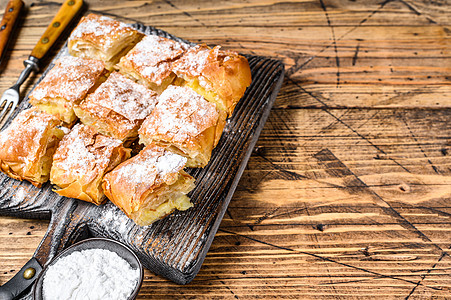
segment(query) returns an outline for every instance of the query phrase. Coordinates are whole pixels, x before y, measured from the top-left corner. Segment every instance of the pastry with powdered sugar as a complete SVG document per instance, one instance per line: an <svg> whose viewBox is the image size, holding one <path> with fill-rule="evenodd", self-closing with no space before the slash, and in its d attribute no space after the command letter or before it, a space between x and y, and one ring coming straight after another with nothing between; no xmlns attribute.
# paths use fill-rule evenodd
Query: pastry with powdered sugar
<svg viewBox="0 0 451 300"><path fill-rule="evenodd" d="M30 96L30 103L41 110L53 115L65 123L66 126L71 127L77 120L73 107L77 105L85 98L87 94L95 90L101 82L106 79L107 71L103 62L98 60L80 58L69 56L64 56L56 61L55 65L33 91Z"/></svg>
<svg viewBox="0 0 451 300"><path fill-rule="evenodd" d="M89 14L81 19L77 26L70 35L68 45L69 53L74 56L98 59L104 61L108 69L112 70L113 67L119 60L125 54L142 38L143 34L126 24L112 19L108 17L94 14Z"/></svg>
<svg viewBox="0 0 451 300"><path fill-rule="evenodd" d="M150 116L147 117L139 130L140 142L146 145L154 143L167 147L172 151L188 158L187 163L187 167L203 167L207 165L210 159L212 150L218 142L223 130L225 124L226 116L225 112L218 110L215 105L207 101L201 96L188 87L170 86L160 95L158 104Z"/></svg>
<svg viewBox="0 0 451 300"><path fill-rule="evenodd" d="M172 71L172 63L183 55L183 54L189 46L166 38L154 35L150 35L144 37L140 42L121 59L117 66L120 72L130 77L140 83L160 93L175 79L175 75Z"/></svg>
<svg viewBox="0 0 451 300"><path fill-rule="evenodd" d="M130 157L130 149L124 148L121 141L98 133L94 128L81 124L77 124L72 129L61 141L54 155L50 178L51 182L58 187L54 191L60 195L93 203L98 205L103 203L106 199L101 187L101 183L103 176L124 161Z"/></svg>
<svg viewBox="0 0 451 300"><path fill-rule="evenodd" d="M76 114L82 123L91 126L101 133L121 140L128 144L134 140L138 135L138 130L144 120L153 110L157 102L157 93L129 79L120 73L114 72L108 78L95 92L91 94L78 106L74 108Z"/></svg>
<svg viewBox="0 0 451 300"><path fill-rule="evenodd" d="M176 209L183 211L193 206L192 205L187 195L194 187L194 178L183 170L187 160L186 158L154 144L150 144L143 149L139 154L121 164L104 177L102 187L107 197L138 225L142 226L149 225L169 214Z"/></svg>
<svg viewBox="0 0 451 300"><path fill-rule="evenodd" d="M8 127L0 133L0 170L13 178L19 180L27 180L37 187L41 187L49 178L53 155L59 142L65 133L57 127L62 122L50 115L35 108L31 108L23 111L16 117Z"/></svg>
<svg viewBox="0 0 451 300"><path fill-rule="evenodd" d="M226 112L230 117L236 105L244 94L246 89L251 84L251 71L247 59L235 52L221 50L219 46L211 48L203 44L191 48L179 59L172 64L173 72L178 76L177 85L185 85L190 87L209 101L216 104L218 108Z"/></svg>

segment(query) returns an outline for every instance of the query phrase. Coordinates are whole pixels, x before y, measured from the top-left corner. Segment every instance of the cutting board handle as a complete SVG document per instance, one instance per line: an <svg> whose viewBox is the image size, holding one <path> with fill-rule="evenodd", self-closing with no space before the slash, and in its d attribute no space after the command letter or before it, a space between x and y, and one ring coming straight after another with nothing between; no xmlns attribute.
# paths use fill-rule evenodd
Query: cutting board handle
<svg viewBox="0 0 451 300"><path fill-rule="evenodd" d="M80 233L80 226L81 206L78 200L65 198L61 198L53 208L51 221L48 229L44 237L30 261L9 281L0 287L0 300L10 300L15 299L21 295L33 284L40 274L45 266L67 245L70 240L74 238L74 233Z"/></svg>

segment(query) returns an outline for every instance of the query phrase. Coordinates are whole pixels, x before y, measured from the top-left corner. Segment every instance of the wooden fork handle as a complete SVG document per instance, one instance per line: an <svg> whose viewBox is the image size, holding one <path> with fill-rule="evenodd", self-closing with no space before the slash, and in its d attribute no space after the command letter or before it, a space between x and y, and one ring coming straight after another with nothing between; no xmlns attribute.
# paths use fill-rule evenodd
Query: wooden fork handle
<svg viewBox="0 0 451 300"><path fill-rule="evenodd" d="M82 6L83 4L83 0L66 0L62 5L58 12L42 36L30 55L40 60L45 55L71 21L76 15Z"/></svg>
<svg viewBox="0 0 451 300"><path fill-rule="evenodd" d="M19 17L20 12L24 4L22 0L10 0L7 5L4 13L3 18L0 24L0 63L2 59L3 59L7 49L7 45L16 23Z"/></svg>

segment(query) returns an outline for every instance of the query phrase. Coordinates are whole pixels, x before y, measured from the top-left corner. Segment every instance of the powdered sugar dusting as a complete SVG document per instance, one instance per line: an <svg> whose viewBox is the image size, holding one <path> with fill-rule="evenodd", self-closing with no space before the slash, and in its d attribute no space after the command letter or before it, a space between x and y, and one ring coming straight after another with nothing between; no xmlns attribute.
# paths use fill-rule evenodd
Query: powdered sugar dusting
<svg viewBox="0 0 451 300"><path fill-rule="evenodd" d="M187 159L181 156L168 151L166 151L163 155L158 157L155 166L158 174L163 177L164 176L169 173L174 173L175 169L177 172L183 168L186 163Z"/></svg>
<svg viewBox="0 0 451 300"><path fill-rule="evenodd" d="M178 76L186 79L188 77L195 77L199 80L199 84L206 89L214 89L208 79L209 75L205 70L209 69L210 71L219 68L223 62L230 60L233 56L237 56L238 53L231 51L226 51L220 50L220 46L217 46L212 49L205 45L197 45L191 48L178 60L173 65L173 72Z"/></svg>
<svg viewBox="0 0 451 300"><path fill-rule="evenodd" d="M23 201L27 195L28 197L28 192L26 191L24 186L19 186L16 190L14 195L13 196L14 200L18 202L19 203L23 202Z"/></svg>
<svg viewBox="0 0 451 300"><path fill-rule="evenodd" d="M210 127L216 125L219 116L217 112L214 104L208 102L201 96L189 88L185 87L170 86L159 96L159 102L153 112L145 121L140 131L144 136L151 136L155 135L159 136L163 135L172 137L172 141L184 142L191 137L195 137Z"/></svg>
<svg viewBox="0 0 451 300"><path fill-rule="evenodd" d="M108 17L95 15L96 14L89 14L88 16L84 17L71 34L69 40L78 39L89 39L90 35L96 37L97 41L100 37L100 44L101 48L106 49L112 46L115 39L120 39L119 35L130 34L130 32L135 32L136 30L126 24L112 19Z"/></svg>
<svg viewBox="0 0 451 300"><path fill-rule="evenodd" d="M21 161L26 165L23 168L25 173L35 160L39 159L42 154L39 150L41 147L41 140L48 129L55 126L58 123L54 117L48 114L39 111L35 108L31 108L23 111L15 118L8 128L0 133L0 147L7 150L2 153L8 156L8 160ZM23 140L27 140L26 144Z"/></svg>
<svg viewBox="0 0 451 300"><path fill-rule="evenodd" d="M63 138L54 156L54 167L64 170L76 177L82 176L89 174L97 169L103 170L108 166L111 154L114 148L121 146L121 141L112 138L97 134L92 128L81 124L76 124L70 133Z"/></svg>
<svg viewBox="0 0 451 300"><path fill-rule="evenodd" d="M157 101L157 94L140 84L136 83L119 73L115 72L110 75L106 82L105 82L92 94L86 99L88 107L91 102L94 108L97 105L110 109L131 121L142 120L146 118L151 113L155 106Z"/></svg>
<svg viewBox="0 0 451 300"><path fill-rule="evenodd" d="M121 64L130 69L135 69L141 76L150 81L160 85L165 78L171 74L171 62L181 56L184 52L186 46L172 40L154 35L150 35L145 37L121 60Z"/></svg>
<svg viewBox="0 0 451 300"><path fill-rule="evenodd" d="M86 59L69 56L66 56L59 59L55 65L45 77L38 85L31 94L30 98L41 102L45 97L52 98L63 98L70 102L78 102L82 100L90 89L101 75L104 70L104 63L100 61L91 59Z"/></svg>
<svg viewBox="0 0 451 300"><path fill-rule="evenodd" d="M175 41L165 38L153 35L149 35L144 37L133 49L127 56L130 60L131 58L137 66L154 66L163 61L166 61L174 59L178 57L185 51L185 46Z"/></svg>
<svg viewBox="0 0 451 300"><path fill-rule="evenodd" d="M173 67L173 71L178 75L190 74L192 76L200 76L205 67L208 65L210 56L210 50L207 46L203 45L197 45L190 49L183 55L181 59L174 63Z"/></svg>
<svg viewBox="0 0 451 300"><path fill-rule="evenodd" d="M116 230L120 233L125 235L130 229L130 227L128 223L130 220L126 215L121 212L119 208L110 202L108 202L102 206L102 218L99 218L98 221L103 223L105 227L111 230Z"/></svg>
<svg viewBox="0 0 451 300"><path fill-rule="evenodd" d="M140 152L139 154L118 167L113 171L121 181L121 179L125 178L127 183L130 183L138 186L143 184L148 186L151 185L158 185L169 180L169 178L177 174L185 165L187 161L185 157L175 154L161 147L158 147L154 145L149 145Z"/></svg>

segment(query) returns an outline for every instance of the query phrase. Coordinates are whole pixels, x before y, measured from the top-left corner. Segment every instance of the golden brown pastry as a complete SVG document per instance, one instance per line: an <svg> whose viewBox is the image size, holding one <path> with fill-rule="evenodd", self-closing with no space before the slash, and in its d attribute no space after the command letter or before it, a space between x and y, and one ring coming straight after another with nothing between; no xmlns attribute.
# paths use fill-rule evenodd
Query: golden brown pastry
<svg viewBox="0 0 451 300"><path fill-rule="evenodd" d="M91 13L85 17L83 17L70 36L68 44L69 53L74 56L99 59L105 62L108 69L111 70L114 65L119 61L120 57L124 55L142 38L143 34L124 23L112 19L107 17L94 14Z"/></svg>
<svg viewBox="0 0 451 300"><path fill-rule="evenodd" d="M101 181L104 175L122 162L130 157L130 149L124 148L121 141L98 133L93 128L78 123L61 141L59 146L53 157L53 163L50 175L50 181L59 187L54 191L62 196L75 198L99 205L104 202L105 198L101 185Z"/></svg>
<svg viewBox="0 0 451 300"><path fill-rule="evenodd" d="M105 78L106 72L103 61L66 56L59 59L55 65L39 84L38 84L29 97L32 105L56 117L61 120L67 125L73 125L77 119L73 109L74 105L79 104L86 95L94 90Z"/></svg>
<svg viewBox="0 0 451 300"><path fill-rule="evenodd" d="M49 178L50 169L52 164L52 158L58 144L65 133L56 127L62 123L51 115L34 108L23 111L14 119L7 129L3 130L0 134L0 167L2 171L11 177L18 180L27 180L37 187L41 187Z"/></svg>
<svg viewBox="0 0 451 300"><path fill-rule="evenodd" d="M188 158L187 167L201 167L206 166L211 156L211 152L220 138L225 122L225 113L217 110L214 104L207 101L201 96L188 87L170 86L159 96L159 101L157 105L150 116L146 118L139 131L140 138L140 142L146 145L153 143L168 147L172 151Z"/></svg>
<svg viewBox="0 0 451 300"><path fill-rule="evenodd" d="M149 35L144 37L126 56L122 57L117 67L121 73L125 74L142 84L160 93L173 81L175 75L171 70L172 62L183 54L187 48L187 46L172 40L166 38L153 35Z"/></svg>
<svg viewBox="0 0 451 300"><path fill-rule="evenodd" d="M198 45L191 48L178 60L173 63L173 70L177 76L184 80L182 84L190 87L203 96L209 101L216 104L218 108L227 112L229 116L233 113L234 108L243 95L246 89L251 84L251 74L249 65L246 58L233 51L222 51L218 45L212 49L205 45Z"/></svg>
<svg viewBox="0 0 451 300"><path fill-rule="evenodd" d="M144 86L129 79L120 73L114 72L109 77L96 91L88 96L78 107L74 107L75 112L83 124L91 126L101 133L124 141L130 141L138 136L138 130L145 118L151 113L155 106L157 101L157 94Z"/></svg>
<svg viewBox="0 0 451 300"><path fill-rule="evenodd" d="M182 169L187 161L184 157L173 153L164 148L152 144L147 146L137 155L123 163L105 176L103 180L102 186L107 197L138 225L142 226L149 225L155 221L169 214L175 209L182 210L186 210L192 206L189 199L186 195L194 188L194 179Z"/></svg>

